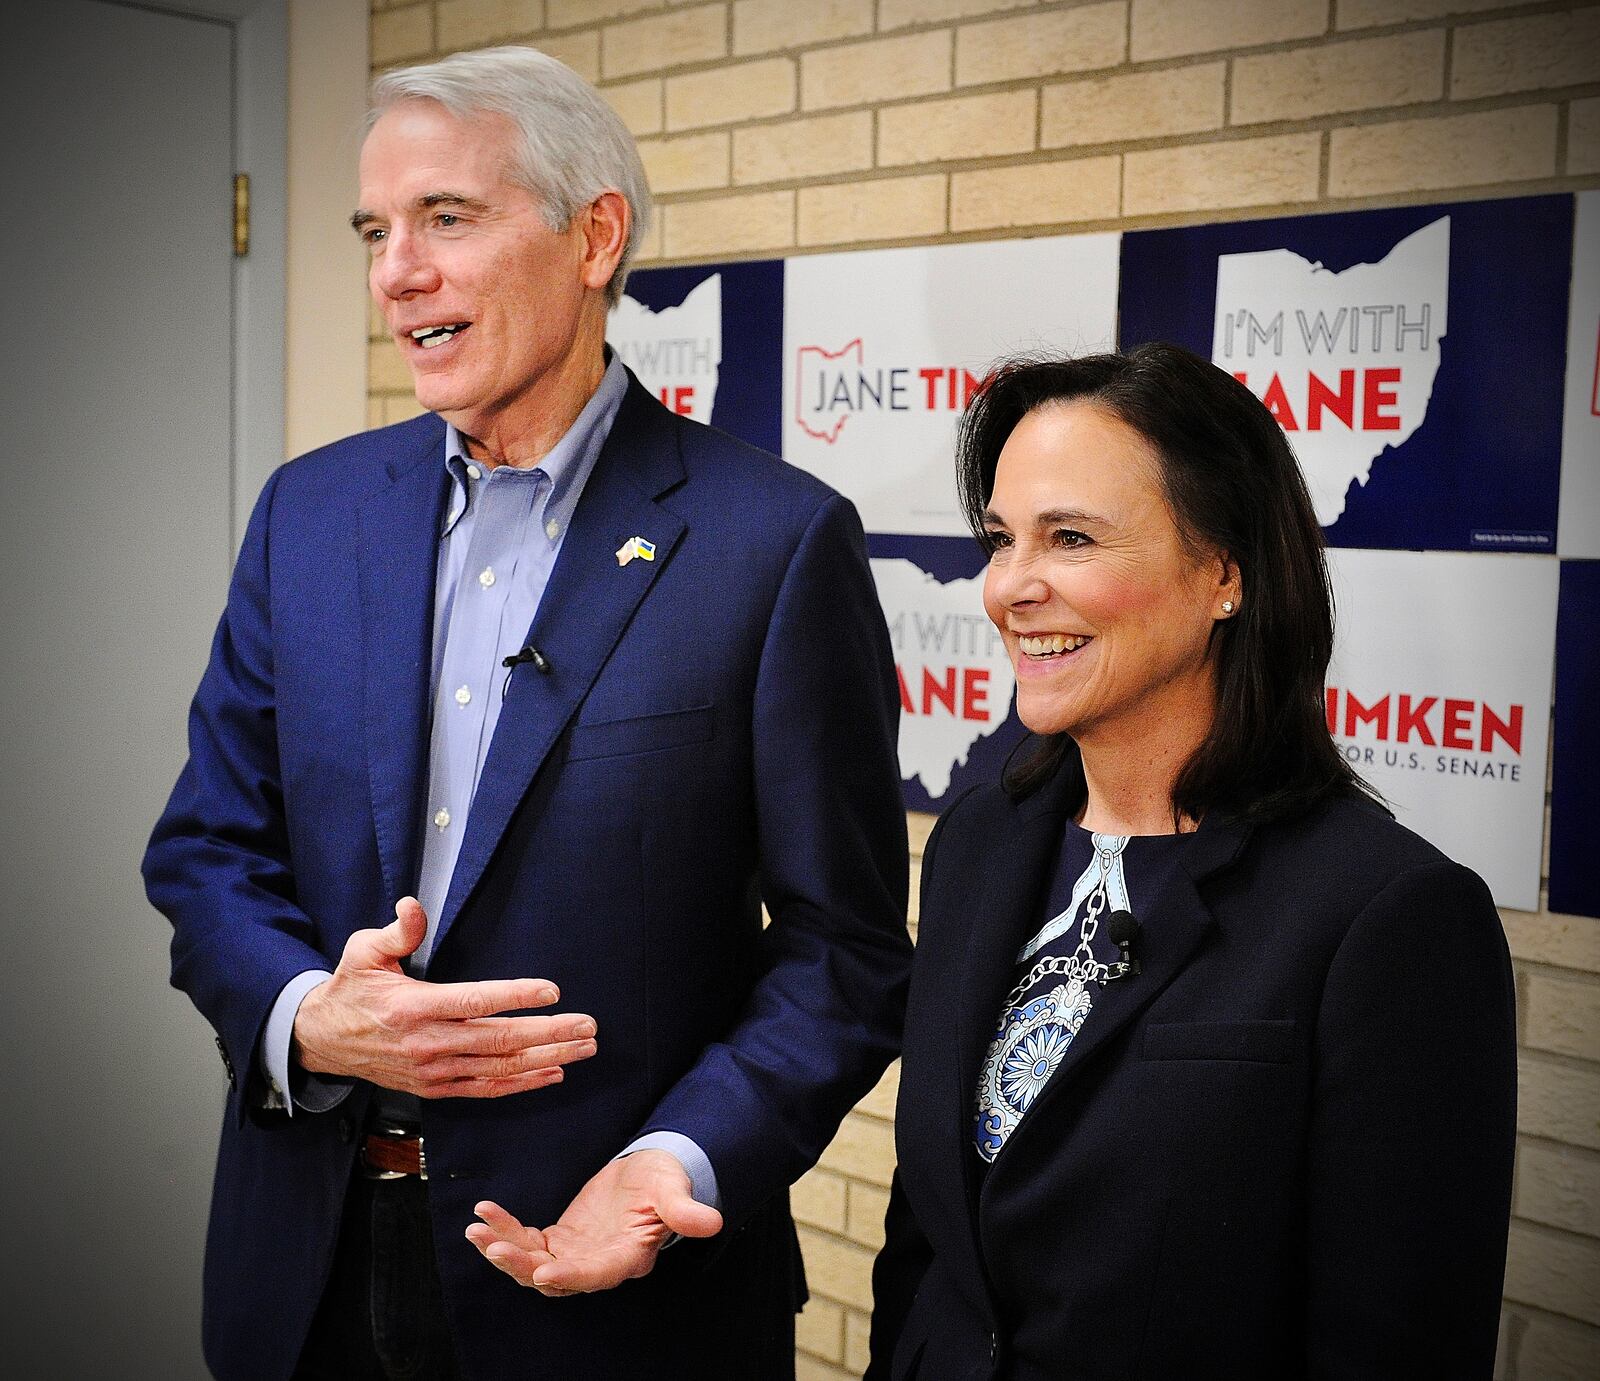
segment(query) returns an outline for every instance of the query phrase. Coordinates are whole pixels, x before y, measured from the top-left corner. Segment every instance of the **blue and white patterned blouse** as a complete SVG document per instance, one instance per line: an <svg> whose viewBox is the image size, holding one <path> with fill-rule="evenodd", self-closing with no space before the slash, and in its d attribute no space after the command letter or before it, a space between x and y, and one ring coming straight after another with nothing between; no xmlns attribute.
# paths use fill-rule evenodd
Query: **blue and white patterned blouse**
<svg viewBox="0 0 1600 1381"><path fill-rule="evenodd" d="M1141 919L1180 857L1188 835L1125 836L1094 834L1068 822L1049 889L1045 923L1018 954L1013 988L1002 1009L979 1076L972 1137L980 1162L990 1164L1045 1088L1094 1006L1101 984L1066 971L1035 973L1047 959L1068 960L1075 952L1104 964L1115 963L1118 951L1106 934L1106 919L1114 910L1129 910ZM1092 911L1095 920L1089 945L1080 950L1085 918ZM1095 897L1103 877L1105 898Z"/></svg>

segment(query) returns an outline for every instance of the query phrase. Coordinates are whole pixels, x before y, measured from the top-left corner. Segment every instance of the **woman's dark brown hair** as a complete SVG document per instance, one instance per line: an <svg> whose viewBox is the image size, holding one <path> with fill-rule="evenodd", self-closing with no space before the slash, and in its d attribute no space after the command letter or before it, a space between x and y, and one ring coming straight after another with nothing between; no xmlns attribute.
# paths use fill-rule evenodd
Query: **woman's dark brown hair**
<svg viewBox="0 0 1600 1381"><path fill-rule="evenodd" d="M961 422L957 447L958 487L965 516L981 544L991 545L983 523L1002 447L1022 418L1038 408L1076 400L1102 407L1142 436L1158 455L1164 492L1183 541L1194 551L1223 551L1239 567L1242 595L1238 611L1212 628L1218 695L1214 728L1177 775L1173 793L1174 814L1200 818L1213 809L1262 821L1294 815L1332 794L1354 791L1377 797L1342 758L1325 725L1324 680L1333 645L1333 601L1324 559L1322 535L1302 474L1280 427L1259 400L1234 377L1181 347L1153 342L1128 351L1063 360L1017 359L999 366L976 394ZM1084 790L1079 750L1067 735L1031 740L1011 759L1005 785L1013 795L1025 795L1060 770L1072 772Z"/></svg>

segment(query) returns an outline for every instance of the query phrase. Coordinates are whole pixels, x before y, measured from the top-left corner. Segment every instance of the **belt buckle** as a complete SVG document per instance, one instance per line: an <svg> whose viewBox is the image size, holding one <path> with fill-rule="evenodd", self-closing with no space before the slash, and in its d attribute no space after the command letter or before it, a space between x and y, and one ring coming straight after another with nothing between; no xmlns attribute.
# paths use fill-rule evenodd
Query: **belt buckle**
<svg viewBox="0 0 1600 1381"><path fill-rule="evenodd" d="M393 1123L380 1121L373 1125L367 1136L394 1140L415 1141L417 1147L418 1167L417 1178L425 1182L428 1178L424 1140L420 1132L413 1132L410 1128ZM382 1169L374 1165L367 1159L364 1137L359 1159L364 1177L374 1181L390 1181L412 1177L408 1171Z"/></svg>

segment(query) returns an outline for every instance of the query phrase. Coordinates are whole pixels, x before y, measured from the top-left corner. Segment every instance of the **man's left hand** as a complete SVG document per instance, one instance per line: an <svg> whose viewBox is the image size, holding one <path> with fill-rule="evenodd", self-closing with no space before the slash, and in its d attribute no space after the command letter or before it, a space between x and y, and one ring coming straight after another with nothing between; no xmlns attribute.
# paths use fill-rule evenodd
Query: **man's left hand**
<svg viewBox="0 0 1600 1381"><path fill-rule="evenodd" d="M482 1221L467 1227L466 1236L492 1264L518 1281L550 1297L604 1290L649 1273L661 1248L674 1233L687 1237L710 1237L722 1229L722 1214L692 1198L689 1176L674 1155L649 1148L610 1162L587 1183L557 1223L542 1232L528 1227L494 1202L483 1201L474 1208Z"/></svg>

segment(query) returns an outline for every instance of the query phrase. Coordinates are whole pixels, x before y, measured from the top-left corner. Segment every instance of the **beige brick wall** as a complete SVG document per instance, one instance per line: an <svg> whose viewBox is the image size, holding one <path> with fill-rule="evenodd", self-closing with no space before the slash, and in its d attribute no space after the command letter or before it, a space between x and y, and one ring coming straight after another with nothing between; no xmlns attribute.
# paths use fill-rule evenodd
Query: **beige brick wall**
<svg viewBox="0 0 1600 1381"><path fill-rule="evenodd" d="M677 262L1059 232L1131 228L1600 186L1600 4L1473 0L610 0L374 0L371 39L376 68L489 42L531 42L595 79L641 142L661 212L641 262ZM1600 921L1541 913L1503 912L1517 973L1522 1051L1519 1154L1498 1376L1513 1381L1600 1376ZM892 1156L893 1072L848 1120L821 1163L794 1188L814 1297L799 1322L801 1378L857 1377L865 1364L872 1255L879 1242ZM405 373L374 317L367 416L374 426L415 413ZM916 854L932 822L911 817Z"/></svg>

